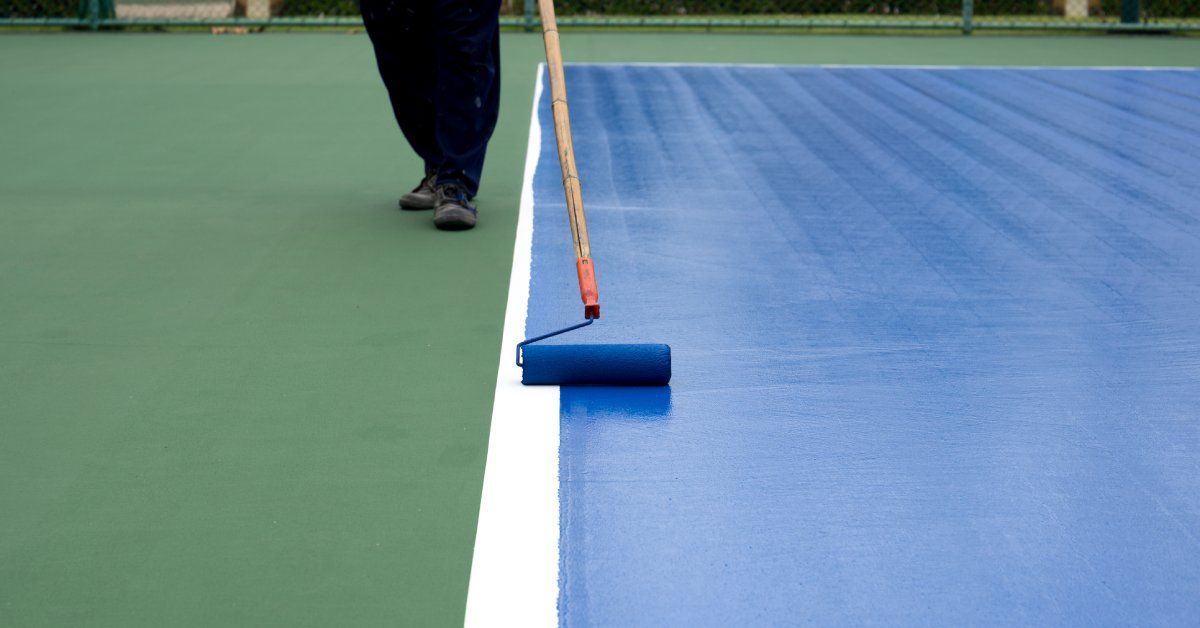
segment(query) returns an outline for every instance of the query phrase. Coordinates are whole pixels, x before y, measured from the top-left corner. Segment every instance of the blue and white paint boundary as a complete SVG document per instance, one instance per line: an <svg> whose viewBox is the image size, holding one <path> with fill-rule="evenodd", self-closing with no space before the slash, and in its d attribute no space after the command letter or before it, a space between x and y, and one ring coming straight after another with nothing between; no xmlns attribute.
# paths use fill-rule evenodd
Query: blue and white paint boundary
<svg viewBox="0 0 1200 628"><path fill-rule="evenodd" d="M559 507L558 499L559 387L525 387L520 383L521 371L515 364L514 346L524 338L531 273L533 224L533 181L541 151L539 105L543 91L544 64L538 64L513 258L502 338L478 524L471 569L464 624L469 627L492 626L552 627L558 625Z"/></svg>

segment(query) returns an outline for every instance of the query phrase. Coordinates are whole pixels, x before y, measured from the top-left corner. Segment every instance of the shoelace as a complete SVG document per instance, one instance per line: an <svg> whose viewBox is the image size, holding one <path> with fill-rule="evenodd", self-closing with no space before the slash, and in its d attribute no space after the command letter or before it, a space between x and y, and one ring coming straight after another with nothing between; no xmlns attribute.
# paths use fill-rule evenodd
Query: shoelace
<svg viewBox="0 0 1200 628"><path fill-rule="evenodd" d="M462 190L456 186L451 184L447 184L442 186L441 187L441 194L449 198L452 198L458 202L465 205L466 197Z"/></svg>

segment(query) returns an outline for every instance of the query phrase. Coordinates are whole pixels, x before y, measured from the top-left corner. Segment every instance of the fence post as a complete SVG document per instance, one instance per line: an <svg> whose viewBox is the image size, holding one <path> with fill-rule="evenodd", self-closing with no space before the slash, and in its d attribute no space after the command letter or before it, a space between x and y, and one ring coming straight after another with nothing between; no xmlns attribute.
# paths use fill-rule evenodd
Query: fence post
<svg viewBox="0 0 1200 628"><path fill-rule="evenodd" d="M89 0L88 7L90 29L94 31L98 30L100 19L100 0Z"/></svg>
<svg viewBox="0 0 1200 628"><path fill-rule="evenodd" d="M962 9L962 33L965 35L970 35L973 30L973 4L974 0L963 0Z"/></svg>
<svg viewBox="0 0 1200 628"><path fill-rule="evenodd" d="M1121 7L1120 11L1122 23L1137 23L1140 19L1140 0L1121 0Z"/></svg>
<svg viewBox="0 0 1200 628"><path fill-rule="evenodd" d="M524 30L531 33L534 29L534 20L533 22L535 0L524 0L523 4L524 6Z"/></svg>

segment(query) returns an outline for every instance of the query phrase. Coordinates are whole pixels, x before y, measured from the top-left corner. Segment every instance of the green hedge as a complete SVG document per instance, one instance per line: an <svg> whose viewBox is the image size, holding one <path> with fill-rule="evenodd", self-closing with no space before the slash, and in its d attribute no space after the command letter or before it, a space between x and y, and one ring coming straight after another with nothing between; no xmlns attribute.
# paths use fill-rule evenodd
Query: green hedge
<svg viewBox="0 0 1200 628"><path fill-rule="evenodd" d="M81 13L81 9L86 9L86 0L81 7L80 0L0 0L0 18L77 18Z"/></svg>
<svg viewBox="0 0 1200 628"><path fill-rule="evenodd" d="M356 16L360 14L359 7L357 0L284 0L280 14L287 17L337 16Z"/></svg>

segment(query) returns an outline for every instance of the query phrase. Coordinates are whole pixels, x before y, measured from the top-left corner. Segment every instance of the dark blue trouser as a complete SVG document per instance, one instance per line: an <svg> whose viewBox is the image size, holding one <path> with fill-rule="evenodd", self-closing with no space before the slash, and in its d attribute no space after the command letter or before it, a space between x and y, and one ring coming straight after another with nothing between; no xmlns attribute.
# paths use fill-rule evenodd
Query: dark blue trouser
<svg viewBox="0 0 1200 628"><path fill-rule="evenodd" d="M438 173L438 183L457 183L472 197L478 190L487 144L495 128L499 110L500 89L498 0L360 0L364 23L373 44L380 73L388 91L395 117L408 142L425 162L426 174Z"/></svg>

